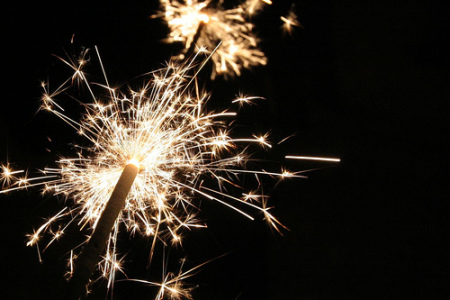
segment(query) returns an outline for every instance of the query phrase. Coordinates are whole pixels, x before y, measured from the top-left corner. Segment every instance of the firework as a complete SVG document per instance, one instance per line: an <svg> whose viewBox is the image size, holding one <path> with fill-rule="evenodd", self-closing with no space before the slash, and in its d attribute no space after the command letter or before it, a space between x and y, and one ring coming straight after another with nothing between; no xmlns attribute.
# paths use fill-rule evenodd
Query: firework
<svg viewBox="0 0 450 300"><path fill-rule="evenodd" d="M85 140L82 145L77 145L78 152L75 157L58 159L57 166L43 169L41 175L34 177L18 176L25 171L12 171L8 165L2 167L1 179L5 187L0 193L21 189L40 186L44 193L51 193L65 200L66 206L49 219L30 236L27 245L34 246L48 233L47 247L62 236L69 225L74 224L95 233L85 241L94 240L103 213L108 209L118 187L124 179L126 187L121 188L118 207L108 229L105 245L99 269L101 275L108 279L108 288L114 281L116 272L122 271L117 242L119 224L123 224L130 235L140 234L153 239L152 252L157 240L165 245L181 243L182 231L207 226L198 217L198 198L215 201L232 209L250 219L254 218L248 211L260 212L270 225L277 229L281 224L268 211L266 199L257 193L261 189L259 175L282 178L303 176L283 170L276 172L248 169L245 164L251 160L245 150L253 144L268 148L270 144L265 136L232 137L230 123L237 113L229 110L217 112L207 110L205 105L210 95L200 91L196 83L196 73L189 76L199 53L186 65L169 63L167 67L151 73L140 90L123 92L110 86L105 74L105 84L95 86L105 92L97 95L93 85L87 80L84 71L89 50L83 50L80 55L62 61L73 69L73 75L53 91L44 83L41 109L54 114L76 130ZM77 85L83 85L92 103L82 104L86 111L78 121L66 115L63 107L57 100ZM255 186L245 189L239 185L239 178L249 174L255 178ZM72 275L81 246L71 250L68 277ZM232 102L240 105L253 101L256 97L240 97ZM239 190L242 197L227 191Z"/></svg>
<svg viewBox="0 0 450 300"><path fill-rule="evenodd" d="M211 77L214 79L217 75L230 76L241 75L241 70L268 63L265 55L258 47L258 40L252 32L254 26L249 19L260 9L262 4L271 4L271 1L249 0L236 7L229 9L223 8L220 2L189 0L184 1L168 0L161 0L162 12L154 15L153 17L164 18L171 30L167 42L182 42L185 51L179 56L181 59L190 54L196 45L210 49L214 49L221 42L220 48L211 55L214 67Z"/></svg>

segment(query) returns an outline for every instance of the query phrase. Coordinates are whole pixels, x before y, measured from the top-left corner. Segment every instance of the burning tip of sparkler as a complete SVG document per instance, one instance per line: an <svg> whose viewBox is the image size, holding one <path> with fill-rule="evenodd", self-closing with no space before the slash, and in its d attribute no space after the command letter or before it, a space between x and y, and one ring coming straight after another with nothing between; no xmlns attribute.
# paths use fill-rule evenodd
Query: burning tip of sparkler
<svg viewBox="0 0 450 300"><path fill-rule="evenodd" d="M199 17L198 17L201 22L205 23L205 24L209 22L210 18L207 14L203 13L204 14L200 14Z"/></svg>
<svg viewBox="0 0 450 300"><path fill-rule="evenodd" d="M133 158L129 160L128 159L127 165L130 164L131 164L139 168L140 167L140 163L138 159L137 158Z"/></svg>

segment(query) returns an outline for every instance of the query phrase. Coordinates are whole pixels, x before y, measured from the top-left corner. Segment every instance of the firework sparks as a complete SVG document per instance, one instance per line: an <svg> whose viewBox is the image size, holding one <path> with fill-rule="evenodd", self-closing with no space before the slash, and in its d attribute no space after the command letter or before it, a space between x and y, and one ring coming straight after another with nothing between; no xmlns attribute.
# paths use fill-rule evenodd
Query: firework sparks
<svg viewBox="0 0 450 300"><path fill-rule="evenodd" d="M184 53L179 56L184 59L186 53L196 45L210 49L214 49L221 42L221 47L210 56L214 66L211 77L214 79L217 75L232 76L236 75L240 76L242 70L267 63L267 59L262 51L258 49L258 40L252 32L253 25L248 19L260 8L263 2L270 5L271 1L249 0L234 8L228 9L221 8L221 1L212 8L211 1L206 1L188 0L184 1L168 0L160 0L164 11L152 17L163 17L167 22L170 29L170 33L168 39L169 42L181 42L184 46Z"/></svg>
<svg viewBox="0 0 450 300"><path fill-rule="evenodd" d="M298 20L298 18L294 10L294 5L293 5L287 16L281 16L280 18L283 22L282 28L284 32L289 34L290 35L291 35L294 29L294 27L303 27Z"/></svg>
<svg viewBox="0 0 450 300"><path fill-rule="evenodd" d="M249 137L232 137L230 133L229 120L237 114L232 111L210 112L205 108L209 95L199 91L194 77L188 75L197 56L187 65L170 64L165 68L152 73L151 77L139 91L122 92L109 86L105 75L106 85L98 85L107 92L102 96L97 96L92 85L88 81L83 70L88 50L84 50L79 58L63 60L75 73L52 93L47 84L43 84L42 109L51 112L72 127L87 140L88 146L78 145L76 157L58 159L56 167L45 168L40 176L30 178L17 176L25 171L12 171L8 165L2 167L1 180L5 188L0 193L41 185L43 192L61 196L66 202L67 206L50 218L29 237L28 246L36 246L46 232L50 235L47 247L62 236L70 223L94 231L120 176L128 166L135 164L136 174L124 206L112 228L102 261L99 265L100 274L107 278L111 287L117 271L122 272L122 259L118 254L117 240L120 222L124 224L131 236L137 233L153 238L153 244L160 240L164 245L181 243L182 230L205 227L205 223L198 220L196 198L204 198L218 202L251 219L255 218L247 210L258 212L278 231L277 225L282 225L268 212L267 201L255 201L260 184L257 176L303 177L283 170L278 173L244 169L248 156L244 151L250 144L271 147L266 135ZM67 116L56 98L70 91L74 82L84 84L93 103L83 105L86 111L79 122ZM257 183L250 192L239 186L237 179L249 173L254 174ZM79 251L79 247L70 252L70 275L73 270L73 262ZM233 102L240 104L253 101L255 97L241 97ZM239 189L245 198L240 198L228 193L228 189ZM169 284L178 283L178 279L167 279L161 290L167 291ZM184 278L184 273L175 278Z"/></svg>

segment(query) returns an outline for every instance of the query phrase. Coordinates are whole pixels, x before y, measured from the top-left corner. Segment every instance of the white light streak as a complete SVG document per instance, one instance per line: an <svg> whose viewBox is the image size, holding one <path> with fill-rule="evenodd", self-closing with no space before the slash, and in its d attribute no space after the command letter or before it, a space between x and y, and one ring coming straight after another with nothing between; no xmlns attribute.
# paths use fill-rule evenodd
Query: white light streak
<svg viewBox="0 0 450 300"><path fill-rule="evenodd" d="M123 92L118 88L110 87L103 67L106 85L95 84L103 90L100 94L87 79L84 72L89 51L85 49L78 58L72 57L62 61L74 71L73 75L52 92L47 83L43 84L42 109L53 114L65 122L84 138L83 144L74 146L77 150L75 157L59 158L56 162L56 166L45 168L39 176L29 178L23 170L13 171L8 164L2 166L1 180L3 187L0 193L40 186L44 193L51 193L65 200L65 207L47 220L28 237L28 246L38 246L39 242L46 242L46 247L63 237L68 226L72 224L93 232L110 196L125 166L132 163L140 168L124 206L112 230L103 259L99 266L99 274L108 278L108 286L112 286L117 271L123 272L123 257L119 255L118 234L119 228L126 228L130 235L140 234L152 238L152 251L157 240L166 245L182 245L183 231L207 226L196 217L199 211L198 198L209 199L234 210L253 221L257 213L278 231L279 222L269 214L265 201L259 204L233 196L230 191L251 195L255 199L263 197L257 194L261 188L258 176L284 178L302 176L282 170L278 173L244 168L249 156L246 151L253 148L272 147L265 136L233 137L231 124L237 113L226 111L218 112L210 111L205 107L209 94L200 92L195 80L189 75L196 57L188 64L169 63L167 67L152 73L140 90ZM85 111L79 121L67 116L58 98L70 93L72 87L83 84L92 102L84 105ZM252 187L243 188L238 183L247 173L256 176ZM73 266L81 247L70 250L69 275L73 273ZM179 281L166 278L161 291L171 291L168 286ZM241 97L234 103L241 105L252 101L256 97ZM176 278L185 278L186 271ZM246 207L245 213L240 207ZM246 183L253 181L246 178ZM44 238L46 232L50 237Z"/></svg>
<svg viewBox="0 0 450 300"><path fill-rule="evenodd" d="M326 162L339 162L341 161L340 158L334 158L322 157L304 156L285 156L286 159L290 159L305 160L323 161Z"/></svg>

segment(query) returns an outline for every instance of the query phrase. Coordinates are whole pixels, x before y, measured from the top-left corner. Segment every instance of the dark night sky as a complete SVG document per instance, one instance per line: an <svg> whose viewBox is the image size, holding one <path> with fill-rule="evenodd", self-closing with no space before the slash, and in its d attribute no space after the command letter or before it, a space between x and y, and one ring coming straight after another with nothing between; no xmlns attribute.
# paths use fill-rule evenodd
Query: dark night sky
<svg viewBox="0 0 450 300"><path fill-rule="evenodd" d="M261 221L250 222L240 216L208 203L203 207L209 228L202 232L195 232L185 240L184 252L192 266L225 253L230 254L205 266L189 283L200 285L194 294L196 299L441 299L448 293L448 250L445 246L446 203L448 136L449 58L447 12L435 1L339 1L296 1L296 10L304 29L296 31L293 37L282 36L278 17L289 9L291 1L277 1L265 10L263 19L255 20L269 63L231 81L209 82L204 75L205 87L212 91L211 105L216 101L222 106L239 92L266 97L266 101L256 108L244 110L249 114L246 125L254 129L272 129L274 140L296 133L294 137L273 151L278 158L290 154L341 157L342 163L336 166L287 161L282 161L293 170L327 167L308 174L309 178L282 183L270 192L275 215L291 229L282 237L272 234ZM124 83L163 64L177 48L159 42L167 31L162 23L148 18L157 6L156 1L128 1L118 5L95 1L79 1L55 6L37 2L8 4L3 10L0 151L0 162L10 161L19 167L32 169L49 165L62 153L71 154L66 144L73 141L75 134L55 117L42 112L38 112L41 80L58 81L63 66L51 54L64 55L64 50L78 49L69 43L74 33L76 45L89 47L98 46L110 80L114 84ZM51 299L61 295L66 251L78 241L75 229L43 254L44 264L39 264L35 248L25 247L26 236L59 207L56 198L40 196L38 190L0 195L1 207L0 265L6 276L1 282L0 299ZM123 243L136 250L130 252L129 275L144 279L147 241L139 238L130 240L125 237ZM115 299L152 299L155 289L134 283L117 283ZM99 285L91 299L104 299L104 289Z"/></svg>

